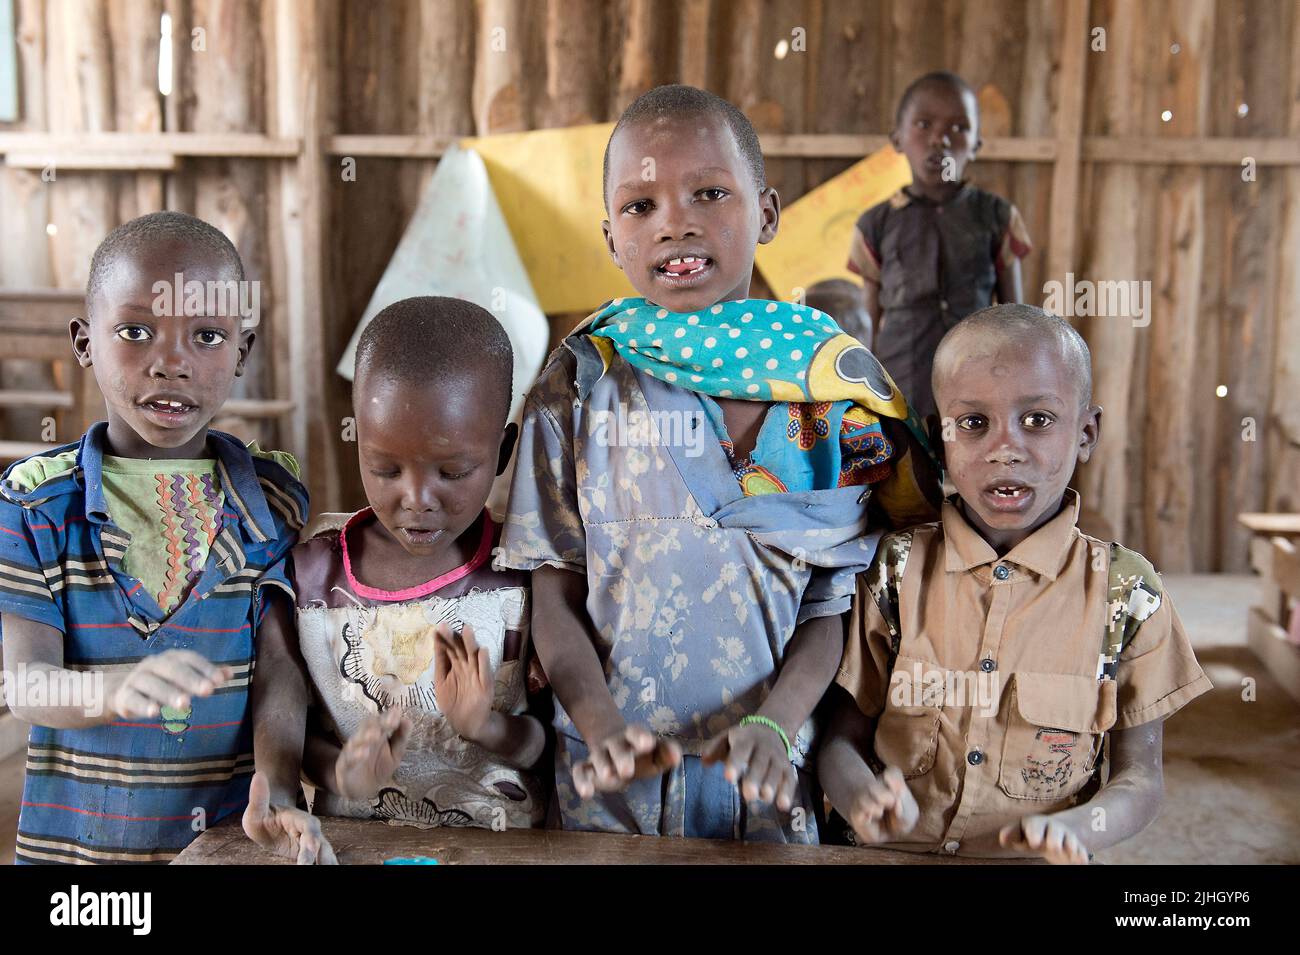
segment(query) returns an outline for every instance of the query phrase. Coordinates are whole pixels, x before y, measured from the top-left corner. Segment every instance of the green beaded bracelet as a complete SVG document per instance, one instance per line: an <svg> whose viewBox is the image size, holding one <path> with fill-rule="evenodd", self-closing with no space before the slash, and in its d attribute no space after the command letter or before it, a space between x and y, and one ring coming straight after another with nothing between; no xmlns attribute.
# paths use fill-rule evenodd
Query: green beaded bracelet
<svg viewBox="0 0 1300 955"><path fill-rule="evenodd" d="M752 724L761 725L773 730L779 735L785 746L788 760L793 761L793 750L789 738L780 725L770 718L758 715L747 715L741 719L739 725L748 725Z"/></svg>

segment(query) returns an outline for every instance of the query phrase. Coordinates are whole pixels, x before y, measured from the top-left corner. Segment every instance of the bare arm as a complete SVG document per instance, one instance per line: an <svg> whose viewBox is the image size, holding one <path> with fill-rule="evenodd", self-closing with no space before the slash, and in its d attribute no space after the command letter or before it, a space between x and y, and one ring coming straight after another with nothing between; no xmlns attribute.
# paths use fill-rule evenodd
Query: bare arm
<svg viewBox="0 0 1300 955"><path fill-rule="evenodd" d="M999 304L1015 304L1023 302L1022 275L1020 259L1013 259L1009 265L1002 269L998 276L997 296Z"/></svg>
<svg viewBox="0 0 1300 955"><path fill-rule="evenodd" d="M882 323L880 319L879 299L880 285L870 281L864 281L864 302L866 311L869 317L872 333L872 340L873 348L878 342Z"/></svg>
<svg viewBox="0 0 1300 955"><path fill-rule="evenodd" d="M256 674L252 687L252 710L256 769L267 778L272 803L295 806L299 795L307 712L311 698L305 666L298 648L292 613L287 597L272 588L267 599L271 601L258 628L258 658Z"/></svg>
<svg viewBox="0 0 1300 955"><path fill-rule="evenodd" d="M556 696L584 739L589 744L624 730L625 722L609 691L603 666L596 651L589 617L586 611L587 583L585 575L547 566L534 570L532 580L534 604L533 637L538 655Z"/></svg>
<svg viewBox="0 0 1300 955"><path fill-rule="evenodd" d="M833 680L844 650L846 614L810 618L797 627L787 647L779 675L771 691L760 707L757 714L777 721L791 739L812 713Z"/></svg>
<svg viewBox="0 0 1300 955"><path fill-rule="evenodd" d="M199 654L188 650L170 650L144 658L128 671L75 671L64 667L63 634L55 628L6 613L0 616L0 625L3 629L4 668L12 674L22 674L17 690L40 680L50 689L43 704L29 706L22 693L15 692L11 708L17 717L32 724L53 728L78 729L104 725L122 718L151 718L159 715L163 706L186 707L194 696L208 696L232 675L228 668L214 665Z"/></svg>
<svg viewBox="0 0 1300 955"><path fill-rule="evenodd" d="M1111 773L1107 784L1088 802L1056 814L1079 838L1091 853L1120 843L1145 829L1157 816L1163 800L1162 748L1163 720L1156 720L1143 725L1115 731L1111 734Z"/></svg>

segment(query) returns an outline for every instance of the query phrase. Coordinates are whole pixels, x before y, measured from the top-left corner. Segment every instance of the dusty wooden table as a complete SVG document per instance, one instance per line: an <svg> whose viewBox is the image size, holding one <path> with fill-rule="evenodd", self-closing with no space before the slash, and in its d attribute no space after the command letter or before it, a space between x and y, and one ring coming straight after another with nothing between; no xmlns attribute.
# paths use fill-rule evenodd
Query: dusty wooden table
<svg viewBox="0 0 1300 955"><path fill-rule="evenodd" d="M432 856L444 864L489 865L545 864L779 864L922 865L1023 864L1023 860L983 860L841 846L800 846L525 829L513 829L501 832L470 828L420 829L387 825L381 822L322 817L322 828L342 864L379 864L394 857ZM291 864L254 845L243 833L238 816L232 816L201 835L172 862L177 865Z"/></svg>

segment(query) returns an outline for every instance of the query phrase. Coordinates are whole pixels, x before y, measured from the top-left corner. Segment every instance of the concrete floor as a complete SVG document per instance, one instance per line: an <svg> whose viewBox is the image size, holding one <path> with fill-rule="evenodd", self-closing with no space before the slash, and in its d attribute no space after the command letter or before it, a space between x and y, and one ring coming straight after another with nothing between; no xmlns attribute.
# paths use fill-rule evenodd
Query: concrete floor
<svg viewBox="0 0 1300 955"><path fill-rule="evenodd" d="M1188 706L1166 724L1164 757L1166 797L1161 815L1149 828L1130 841L1099 854L1098 860L1109 864L1146 863L1300 863L1300 706L1268 675L1246 647L1246 609L1256 601L1257 587L1255 577L1220 575L1168 575L1164 580L1203 666L1216 688ZM11 863L22 785L23 753L0 760L0 863ZM1244 700L1246 679L1253 680L1254 700Z"/></svg>

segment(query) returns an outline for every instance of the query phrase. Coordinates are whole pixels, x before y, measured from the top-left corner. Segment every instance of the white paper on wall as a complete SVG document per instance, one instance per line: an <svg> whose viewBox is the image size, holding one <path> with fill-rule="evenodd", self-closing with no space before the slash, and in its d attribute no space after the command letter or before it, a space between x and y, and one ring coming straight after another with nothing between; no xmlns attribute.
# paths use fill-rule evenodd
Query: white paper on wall
<svg viewBox="0 0 1300 955"><path fill-rule="evenodd" d="M540 371L549 340L549 328L478 153L453 146L442 156L411 221L376 288L337 367L338 374L352 380L358 339L366 324L385 307L404 298L421 295L452 296L473 302L493 313L508 334L514 351L514 376L510 420L518 420L524 396ZM510 470L497 481L488 503L494 512L502 511Z"/></svg>

